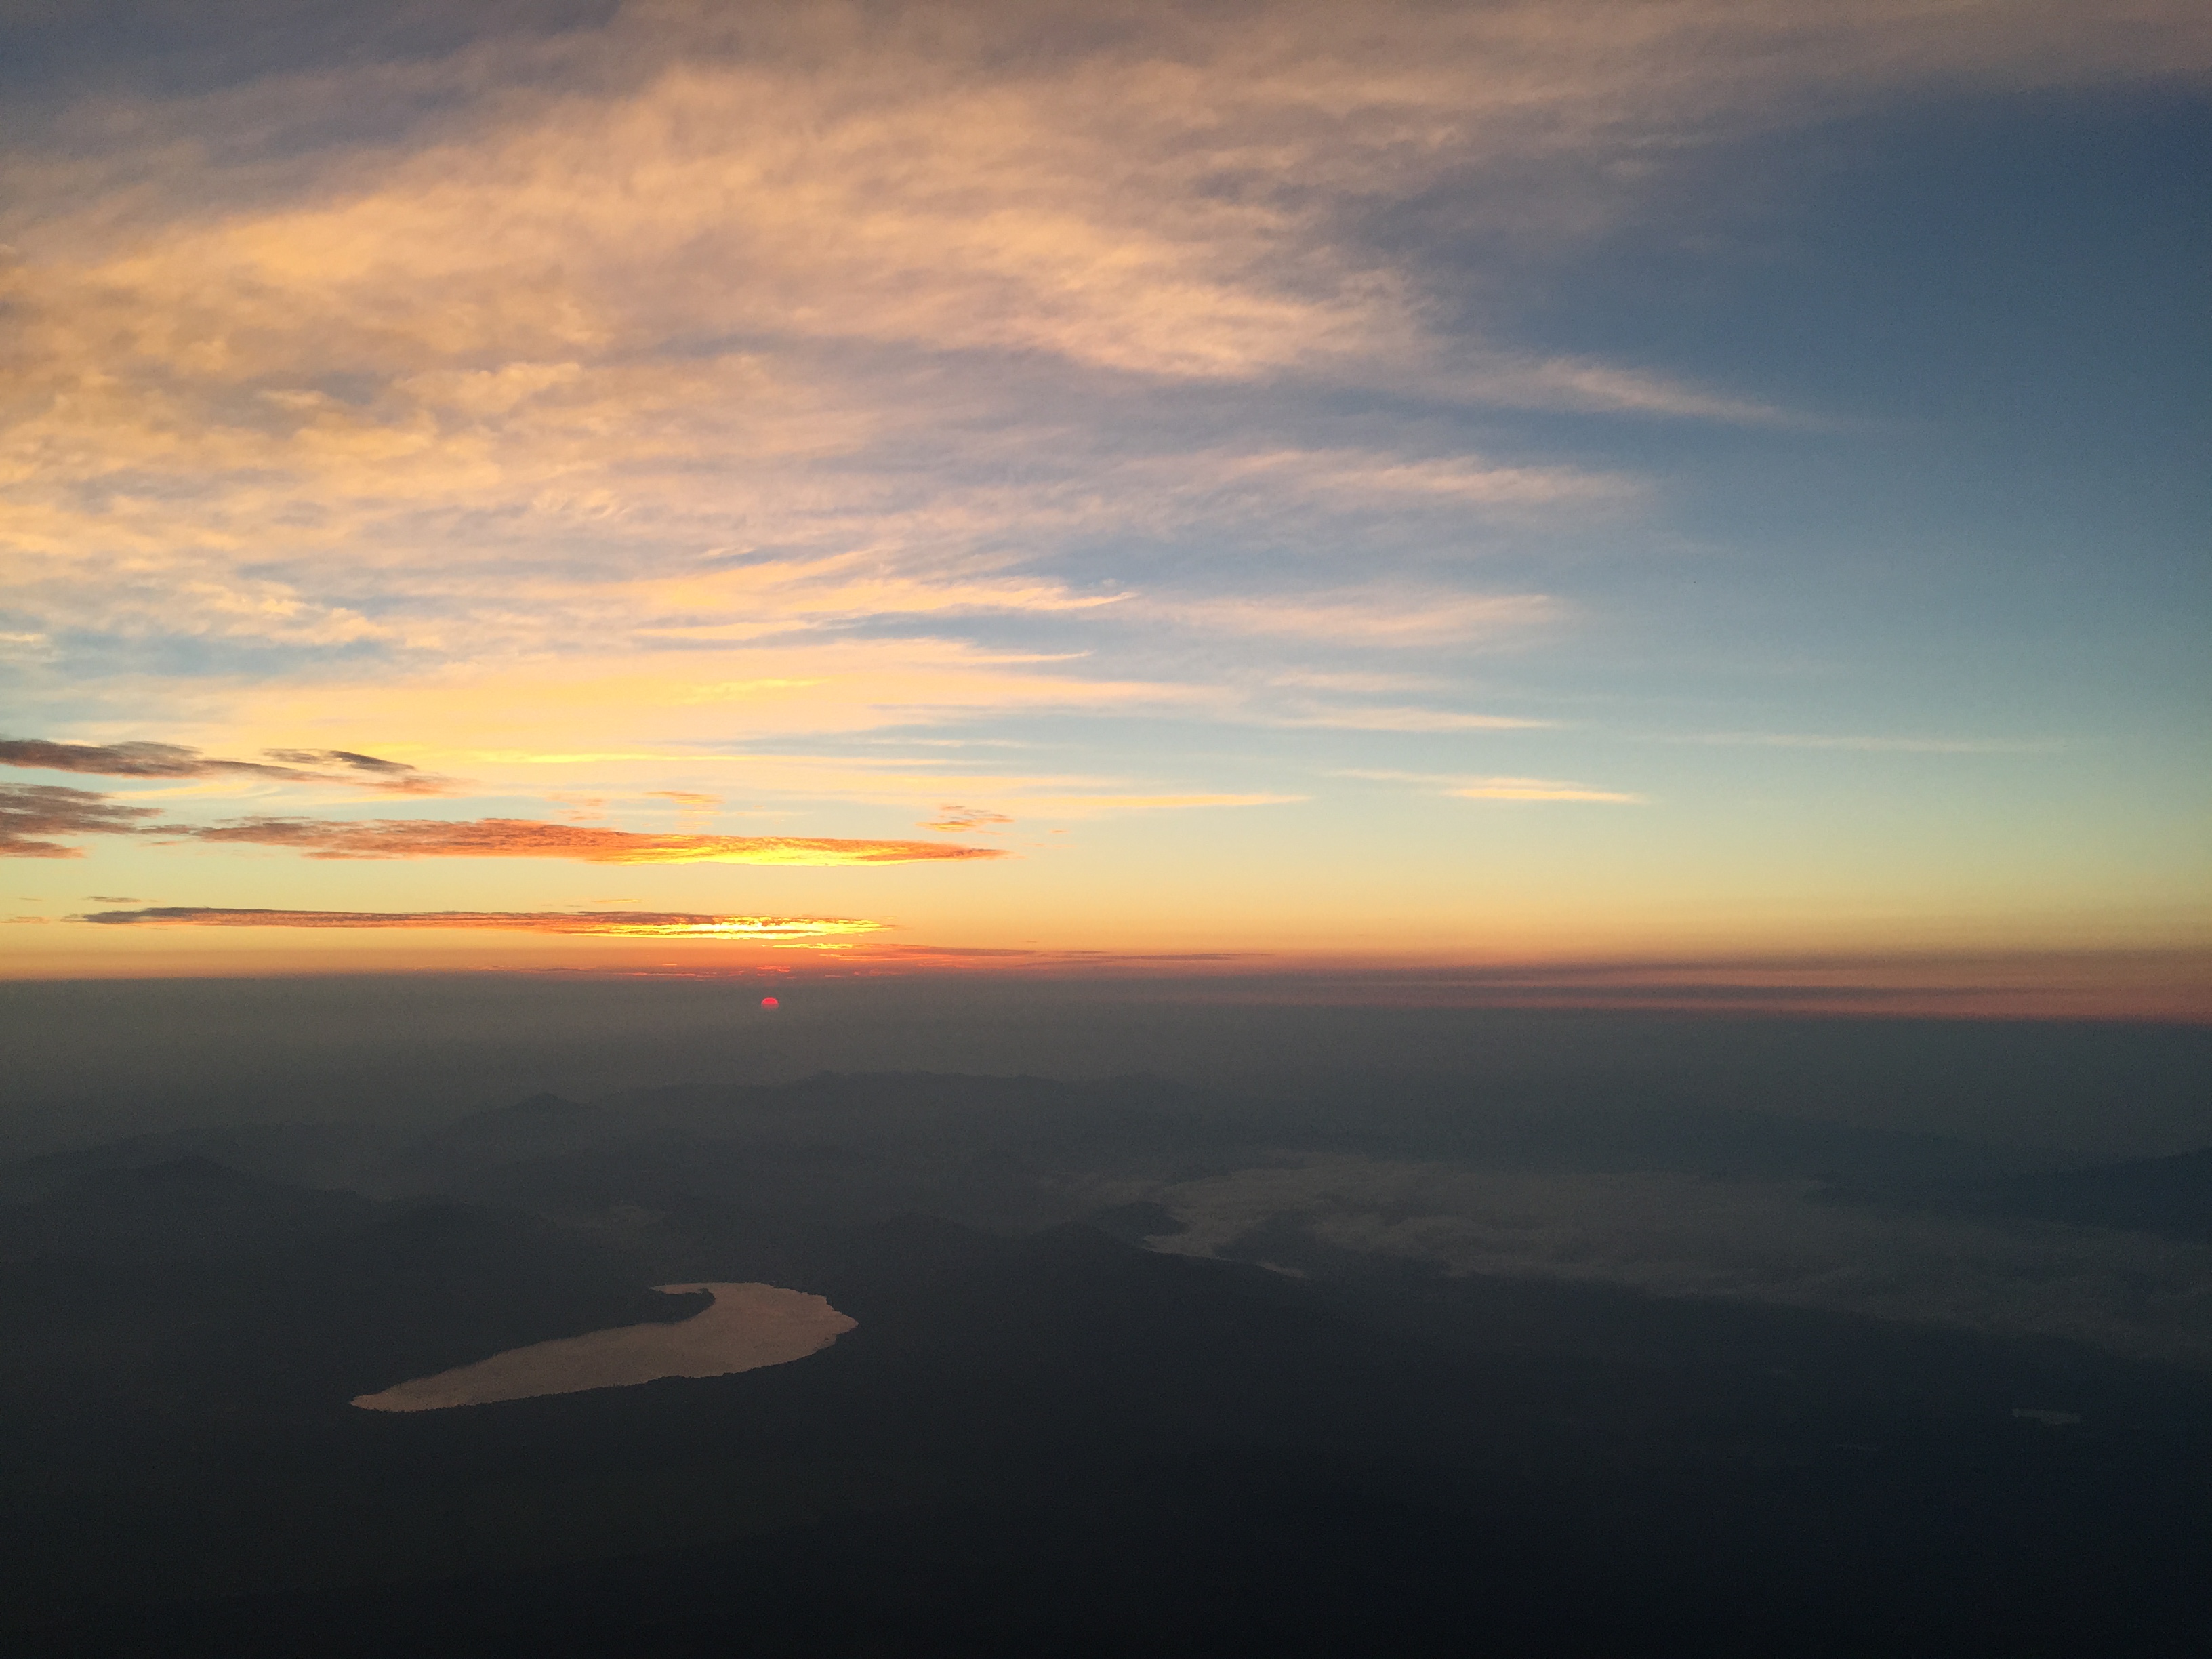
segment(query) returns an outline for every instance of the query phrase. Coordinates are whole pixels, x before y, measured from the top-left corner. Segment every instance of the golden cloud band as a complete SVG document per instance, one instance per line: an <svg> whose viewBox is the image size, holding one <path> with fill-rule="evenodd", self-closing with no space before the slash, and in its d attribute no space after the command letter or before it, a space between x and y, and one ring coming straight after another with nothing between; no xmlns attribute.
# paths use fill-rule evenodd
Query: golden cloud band
<svg viewBox="0 0 2212 1659"><path fill-rule="evenodd" d="M659 912L347 912L191 907L166 907L90 913L71 920L105 926L321 928L392 928L521 932L629 937L719 939L763 942L865 934L882 930L885 924L866 919L717 915Z"/></svg>

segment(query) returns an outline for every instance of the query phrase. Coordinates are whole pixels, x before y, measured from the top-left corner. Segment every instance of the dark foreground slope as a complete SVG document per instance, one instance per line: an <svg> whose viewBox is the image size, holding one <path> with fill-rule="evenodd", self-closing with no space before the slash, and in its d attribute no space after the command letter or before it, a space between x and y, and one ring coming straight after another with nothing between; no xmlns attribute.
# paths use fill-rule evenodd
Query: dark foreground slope
<svg viewBox="0 0 2212 1659"><path fill-rule="evenodd" d="M528 1343L624 1323L682 1317L700 1305L653 1294L631 1264L578 1234L525 1212L439 1200L385 1202L260 1179L198 1158L94 1174L32 1203L0 1208L0 1396L15 1422L39 1424L43 1412L65 1412L105 1423L94 1444L108 1451L136 1426L174 1424L184 1436L216 1416L270 1424L320 1420L353 1395ZM0 1468L40 1455L35 1437L9 1448Z"/></svg>
<svg viewBox="0 0 2212 1659"><path fill-rule="evenodd" d="M220 1273L167 1264L159 1285L225 1309L220 1322L167 1323L129 1388L73 1410L39 1382L36 1345L10 1381L12 1508L1 1547L17 1646L51 1654L1075 1654L1449 1652L2183 1654L2203 1629L2208 1396L2199 1380L2073 1351L1926 1334L1869 1322L1374 1271L1297 1280L1249 1266L1158 1256L1084 1226L1002 1239L927 1220L773 1236L710 1203L671 1217L654 1257L483 1210L441 1268L410 1208L347 1209L264 1192L313 1219L293 1253L335 1280L323 1316L299 1300L254 1226ZM410 1354L454 1345L451 1310L502 1274L545 1329L683 1262L696 1277L765 1277L826 1295L860 1327L808 1361L738 1376L395 1417L343 1405L361 1348L343 1310L357 1297L398 1317L378 1230L396 1228L426 1316ZM258 1317L297 1362L251 1364L252 1410L219 1384L222 1358L255 1351ZM233 1243L252 1200L232 1189L220 1205ZM2062 1427L2013 1415L2019 1405L2079 1413ZM155 1275L154 1261L123 1255L104 1270Z"/></svg>
<svg viewBox="0 0 2212 1659"><path fill-rule="evenodd" d="M1909 1200L1923 1206L1970 1215L2057 1222L2074 1225L2132 1230L2189 1239L2212 1240L2212 1147L2178 1155L2072 1170L1926 1185L1909 1194Z"/></svg>

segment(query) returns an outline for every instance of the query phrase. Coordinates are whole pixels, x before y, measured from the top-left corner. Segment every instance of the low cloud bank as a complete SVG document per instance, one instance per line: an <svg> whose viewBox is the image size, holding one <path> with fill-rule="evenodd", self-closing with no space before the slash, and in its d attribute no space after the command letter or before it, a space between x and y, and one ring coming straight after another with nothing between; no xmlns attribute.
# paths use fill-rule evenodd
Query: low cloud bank
<svg viewBox="0 0 2212 1659"><path fill-rule="evenodd" d="M2060 1337L2212 1370L2212 1247L2132 1233L2052 1225L2004 1227L1942 1216L1893 1214L1814 1202L1815 1182L1725 1181L1668 1173L1571 1175L1471 1170L1436 1164L1331 1158L1246 1170L1166 1188L1154 1195L1188 1231L1152 1241L1164 1252L1237 1255L1239 1240L1265 1225L1293 1224L1322 1244L1437 1264L1449 1272L1623 1285L1659 1295L1753 1300L2010 1334Z"/></svg>

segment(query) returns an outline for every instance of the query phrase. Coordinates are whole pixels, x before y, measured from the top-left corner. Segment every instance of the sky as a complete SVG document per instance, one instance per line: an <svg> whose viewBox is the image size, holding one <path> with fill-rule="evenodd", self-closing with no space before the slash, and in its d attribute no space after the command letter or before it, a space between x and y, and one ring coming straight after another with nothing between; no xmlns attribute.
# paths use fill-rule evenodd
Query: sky
<svg viewBox="0 0 2212 1659"><path fill-rule="evenodd" d="M767 977L931 972L1273 975L1403 1000L1690 1000L2017 1015L2212 1018L2207 416L2212 18L2197 4L1886 0L1319 5L146 3L0 9L0 974L22 978L500 969Z"/></svg>

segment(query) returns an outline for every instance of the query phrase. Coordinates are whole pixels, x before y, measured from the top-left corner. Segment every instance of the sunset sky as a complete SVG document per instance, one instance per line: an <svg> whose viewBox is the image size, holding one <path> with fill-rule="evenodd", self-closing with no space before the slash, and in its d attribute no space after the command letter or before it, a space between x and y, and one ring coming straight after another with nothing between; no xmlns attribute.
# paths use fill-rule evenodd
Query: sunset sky
<svg viewBox="0 0 2212 1659"><path fill-rule="evenodd" d="M483 968L761 974L939 969L1366 975L1381 988L1496 982L1836 987L1870 1006L2212 1017L2207 415L2212 12L2193 0L1664 0L1446 5L54 4L9 7L0 74L0 841L4 968L14 977Z"/></svg>

